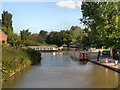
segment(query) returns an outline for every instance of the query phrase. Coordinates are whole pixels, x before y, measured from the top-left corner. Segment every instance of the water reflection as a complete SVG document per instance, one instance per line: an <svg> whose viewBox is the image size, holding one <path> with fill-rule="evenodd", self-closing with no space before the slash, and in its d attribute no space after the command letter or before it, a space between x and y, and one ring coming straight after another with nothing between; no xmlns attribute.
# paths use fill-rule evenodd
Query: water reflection
<svg viewBox="0 0 120 90"><path fill-rule="evenodd" d="M3 81L2 83L2 87L5 88L11 88L15 86L18 82L18 80L19 82L21 78L25 76L23 75L27 75L25 74L28 73L32 67L30 66L24 69L24 71L20 72L19 72L15 75L8 79L8 81Z"/></svg>
<svg viewBox="0 0 120 90"><path fill-rule="evenodd" d="M106 78L108 75L108 68L105 69L106 74Z"/></svg>
<svg viewBox="0 0 120 90"><path fill-rule="evenodd" d="M81 61L81 60L71 57L70 57L74 62L78 62L80 65L84 65L88 63L88 61L86 60Z"/></svg>
<svg viewBox="0 0 120 90"><path fill-rule="evenodd" d="M64 53L62 52L51 52L47 53L49 52L40 53L43 55L41 56L45 56L52 55L52 56L59 55L64 55Z"/></svg>
<svg viewBox="0 0 120 90"><path fill-rule="evenodd" d="M49 67L67 67L71 65L69 54L69 52L50 52L48 53L42 53L42 54L41 66L44 67L42 66Z"/></svg>
<svg viewBox="0 0 120 90"><path fill-rule="evenodd" d="M80 66L81 65L84 65L88 63L88 61L79 61Z"/></svg>

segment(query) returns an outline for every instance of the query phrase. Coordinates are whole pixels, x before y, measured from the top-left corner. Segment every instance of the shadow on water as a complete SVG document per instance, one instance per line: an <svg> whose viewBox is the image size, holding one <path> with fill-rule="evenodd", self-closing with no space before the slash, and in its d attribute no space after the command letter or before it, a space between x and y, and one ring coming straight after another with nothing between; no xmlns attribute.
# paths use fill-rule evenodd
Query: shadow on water
<svg viewBox="0 0 120 90"><path fill-rule="evenodd" d="M85 65L89 62L87 61L79 61L79 64L81 65Z"/></svg>

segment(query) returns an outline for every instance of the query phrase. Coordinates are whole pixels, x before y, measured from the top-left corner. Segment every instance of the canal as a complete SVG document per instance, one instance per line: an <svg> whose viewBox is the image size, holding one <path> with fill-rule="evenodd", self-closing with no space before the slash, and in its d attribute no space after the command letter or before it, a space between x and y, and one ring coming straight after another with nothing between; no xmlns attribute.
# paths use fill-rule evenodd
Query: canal
<svg viewBox="0 0 120 90"><path fill-rule="evenodd" d="M27 68L23 71L10 78L8 81L4 81L2 85L4 89L5 88L116 88L118 85L118 75L120 75L116 72L92 63L90 62L80 62L73 60L69 57L69 52L56 52L52 53L42 53L42 58L41 63L37 64L38 65L31 66Z"/></svg>

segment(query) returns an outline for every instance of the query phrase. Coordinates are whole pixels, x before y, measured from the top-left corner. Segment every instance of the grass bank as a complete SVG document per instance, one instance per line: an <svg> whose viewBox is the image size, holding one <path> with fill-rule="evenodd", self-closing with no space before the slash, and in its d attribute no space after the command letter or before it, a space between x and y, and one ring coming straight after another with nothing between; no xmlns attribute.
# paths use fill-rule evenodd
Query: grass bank
<svg viewBox="0 0 120 90"><path fill-rule="evenodd" d="M93 52L99 52L99 50L102 52L103 51L110 51L110 49L95 49L96 50L90 51Z"/></svg>
<svg viewBox="0 0 120 90"><path fill-rule="evenodd" d="M41 54L38 52L31 49L24 49L20 47L16 48L17 47L10 47L3 45L2 48L2 80L7 80L7 79L15 74L20 71L27 67L27 66L35 64L39 62L40 62L41 58Z"/></svg>

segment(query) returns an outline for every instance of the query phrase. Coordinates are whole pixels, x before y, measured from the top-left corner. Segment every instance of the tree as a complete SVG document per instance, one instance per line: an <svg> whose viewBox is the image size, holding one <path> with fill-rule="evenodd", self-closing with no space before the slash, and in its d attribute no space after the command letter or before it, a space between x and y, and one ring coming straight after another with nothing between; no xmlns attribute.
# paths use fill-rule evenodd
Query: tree
<svg viewBox="0 0 120 90"><path fill-rule="evenodd" d="M58 35L57 37L58 39L58 46L60 46L64 44L66 44L67 38L66 40L67 34L65 30L61 30Z"/></svg>
<svg viewBox="0 0 120 90"><path fill-rule="evenodd" d="M84 29L79 28L81 27L76 26L72 26L70 30L73 31L74 31L74 32L76 36L80 34L79 33Z"/></svg>
<svg viewBox="0 0 120 90"><path fill-rule="evenodd" d="M43 30L42 29L39 33L38 40L38 42L43 43L45 43L47 35L48 35L48 32Z"/></svg>
<svg viewBox="0 0 120 90"><path fill-rule="evenodd" d="M0 18L0 28L2 26L2 22Z"/></svg>
<svg viewBox="0 0 120 90"><path fill-rule="evenodd" d="M47 37L48 33L47 31L41 30L39 33L39 35L45 38Z"/></svg>
<svg viewBox="0 0 120 90"><path fill-rule="evenodd" d="M74 44L80 47L85 46L86 46L85 42L87 43L86 41L84 42L83 40L89 40L85 38L88 38L88 34L87 36L88 31L85 29L86 30L79 28L81 27L76 26L72 26L70 30L73 31L74 36L73 40L73 44ZM90 44L88 44L88 45L89 45Z"/></svg>
<svg viewBox="0 0 120 90"><path fill-rule="evenodd" d="M31 41L32 43L32 41L40 44L40 43L45 44L45 38L40 35L36 33L31 35L27 38L27 41Z"/></svg>
<svg viewBox="0 0 120 90"><path fill-rule="evenodd" d="M90 47L91 43L90 44L90 40L88 36L83 36L81 43L82 43L83 47Z"/></svg>
<svg viewBox="0 0 120 90"><path fill-rule="evenodd" d="M7 42L12 46L16 46L16 47L20 45L21 44L21 40L20 36L16 34L13 32L12 21L12 14L8 13L8 11L3 11L2 18L2 23L0 19L0 26L2 26L1 29L7 36ZM3 42L4 42L4 41L3 40Z"/></svg>
<svg viewBox="0 0 120 90"><path fill-rule="evenodd" d="M39 34L37 42L38 41L40 43L46 44L46 38L45 38L40 35ZM47 37L47 36L46 35L46 37Z"/></svg>
<svg viewBox="0 0 120 90"><path fill-rule="evenodd" d="M12 32L9 32L7 40L8 43L12 45L10 46L16 46L16 47L20 45L21 44L21 40L20 36Z"/></svg>
<svg viewBox="0 0 120 90"><path fill-rule="evenodd" d="M59 46L64 45L62 44L67 44L69 46L72 42L72 40L74 37L73 31L68 30L64 31L66 30L62 30L59 32L53 31L49 33L49 34L46 39L46 42L49 44L55 44Z"/></svg>
<svg viewBox="0 0 120 90"><path fill-rule="evenodd" d="M43 30L42 29L38 35L37 33L31 34L31 31L30 33L28 29L26 30L24 30L20 31L21 38L22 42L24 45L29 46L33 45L34 46L42 44L46 44L45 40L46 42L46 36L48 32Z"/></svg>
<svg viewBox="0 0 120 90"><path fill-rule="evenodd" d="M10 28L13 32L12 21L12 14L8 13L8 11L3 11L2 18L2 26L8 28Z"/></svg>
<svg viewBox="0 0 120 90"><path fill-rule="evenodd" d="M50 32L48 36L46 38L46 43L49 44L56 44L57 46L57 37L59 32L53 31L51 32Z"/></svg>
<svg viewBox="0 0 120 90"><path fill-rule="evenodd" d="M72 41L74 37L74 35L73 31L68 30L64 33L66 33L66 37L65 40L66 38L65 44L69 46L71 43L72 45Z"/></svg>
<svg viewBox="0 0 120 90"><path fill-rule="evenodd" d="M34 41L38 41L39 34L35 33L33 34L32 34L27 38Z"/></svg>
<svg viewBox="0 0 120 90"><path fill-rule="evenodd" d="M77 26L73 26L69 29L75 31L76 31L77 28L81 28Z"/></svg>
<svg viewBox="0 0 120 90"><path fill-rule="evenodd" d="M30 33L28 28L27 30L24 30L20 31L21 39L24 44L24 41L31 35L31 31Z"/></svg>
<svg viewBox="0 0 120 90"><path fill-rule="evenodd" d="M84 18L80 19L82 23L88 27L91 31L90 32L91 39L93 46L97 46L96 47L100 45L102 46L111 47L118 48L115 46L119 46L120 45L119 43L120 37L120 33L118 25L118 17L120 16L119 13L118 5L120 2L83 2L82 6L80 7L82 7L81 10L82 8L83 17Z"/></svg>

